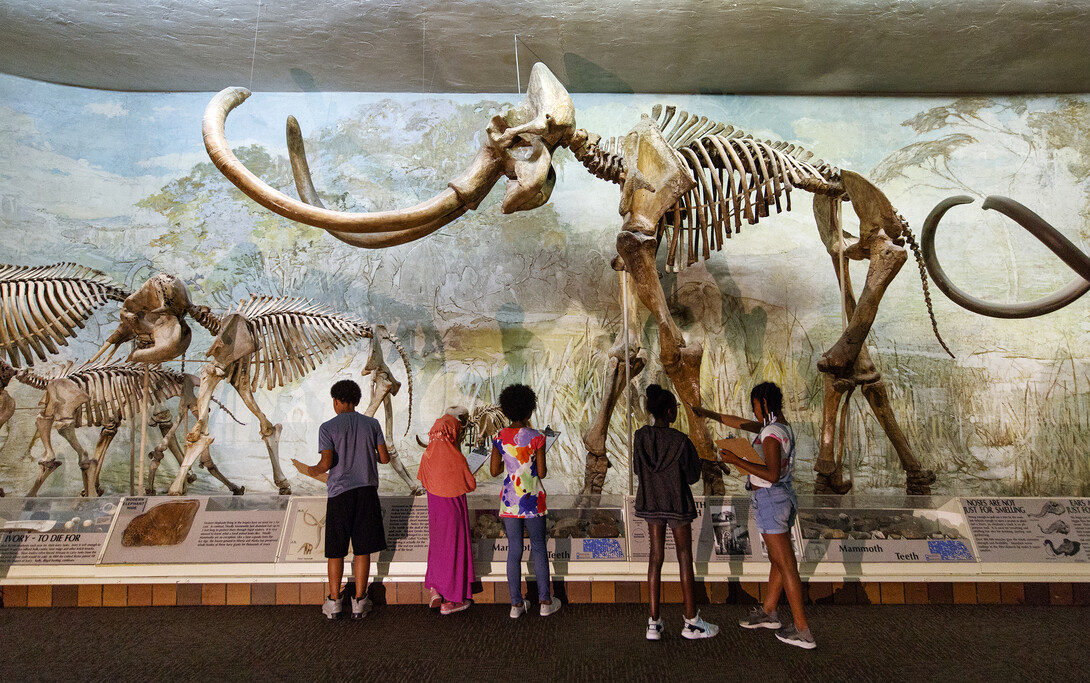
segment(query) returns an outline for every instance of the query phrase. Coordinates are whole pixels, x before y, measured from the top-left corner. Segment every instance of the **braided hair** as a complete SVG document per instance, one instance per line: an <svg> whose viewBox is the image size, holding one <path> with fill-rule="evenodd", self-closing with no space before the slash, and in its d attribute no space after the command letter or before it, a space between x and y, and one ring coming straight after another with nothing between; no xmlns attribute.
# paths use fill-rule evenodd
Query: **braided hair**
<svg viewBox="0 0 1090 683"><path fill-rule="evenodd" d="M756 400L761 406L767 418L783 417L783 397L780 389L774 382L763 382L754 386L750 393L751 402Z"/></svg>

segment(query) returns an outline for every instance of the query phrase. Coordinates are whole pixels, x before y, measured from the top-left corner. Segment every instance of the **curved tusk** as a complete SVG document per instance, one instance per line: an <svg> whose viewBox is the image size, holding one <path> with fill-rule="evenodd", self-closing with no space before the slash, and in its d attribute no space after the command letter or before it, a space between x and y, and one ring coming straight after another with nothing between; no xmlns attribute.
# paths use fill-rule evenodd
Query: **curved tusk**
<svg viewBox="0 0 1090 683"><path fill-rule="evenodd" d="M398 231L362 234L351 233L328 230L329 234L335 238L355 247L373 249L385 248L395 246L419 239L432 233L458 218L468 211L470 207L462 206L457 210L441 218L417 227Z"/></svg>
<svg viewBox="0 0 1090 683"><path fill-rule="evenodd" d="M235 155L227 142L224 129L227 115L250 96L250 91L243 88L227 88L218 93L210 102L206 108L202 123L202 130L206 149L211 160L226 177L251 199L277 214L296 221L331 231L347 233L386 233L415 228L431 223L453 213L467 203L463 197L487 193L491 183L482 189L479 184L490 179L492 184L499 178L498 172L488 168L486 174L475 168L472 178L476 183L461 192L449 187L433 198L409 208L399 210L368 213L354 213L333 211L296 200L271 187L247 169Z"/></svg>
<svg viewBox="0 0 1090 683"><path fill-rule="evenodd" d="M960 306L978 314L996 318L1019 319L1035 317L1053 312L1073 302L1090 291L1090 259L1050 224L1025 206L1006 197L989 196L982 205L984 209L994 209L1011 218L1036 237L1080 276L1050 295L1030 302L1011 304L992 303L972 296L953 285L938 262L934 246L935 235L939 221L948 210L956 205L972 203L973 199L967 196L956 196L945 199L934 208L925 220L921 235L921 248L927 270L933 281L945 295Z"/></svg>
<svg viewBox="0 0 1090 683"><path fill-rule="evenodd" d="M464 203L454 211L435 220L416 227L399 230L361 234L329 230L332 236L352 246L371 249L385 248L400 245L426 236L458 218L470 209ZM298 194L305 203L318 208L325 209L324 205L314 187L300 127L294 116L289 116L286 125L286 134L289 157Z"/></svg>

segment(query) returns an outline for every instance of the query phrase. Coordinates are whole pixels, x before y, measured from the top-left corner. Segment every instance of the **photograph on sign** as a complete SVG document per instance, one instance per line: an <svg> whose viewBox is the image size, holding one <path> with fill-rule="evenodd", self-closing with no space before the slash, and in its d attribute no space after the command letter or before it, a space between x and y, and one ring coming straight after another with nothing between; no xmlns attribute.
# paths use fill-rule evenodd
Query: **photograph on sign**
<svg viewBox="0 0 1090 683"><path fill-rule="evenodd" d="M740 496L731 497L695 496L694 500L698 516L691 522L694 562L729 562L748 561L767 557L755 520L751 514L749 497ZM629 535L630 556L634 559L648 559L650 552L650 541L646 522L635 515L635 497L628 497L628 512L631 525ZM675 547L672 533L666 533L664 549L666 560L671 563L675 557ZM755 548L761 548L762 558L755 557Z"/></svg>
<svg viewBox="0 0 1090 683"><path fill-rule="evenodd" d="M752 554L749 525L748 510L739 515L733 505L707 505L705 509L705 517L710 520L714 538L713 551L716 556L746 556Z"/></svg>
<svg viewBox="0 0 1090 683"><path fill-rule="evenodd" d="M106 540L120 498L0 498L0 567L15 565L94 565L101 549Z"/></svg>

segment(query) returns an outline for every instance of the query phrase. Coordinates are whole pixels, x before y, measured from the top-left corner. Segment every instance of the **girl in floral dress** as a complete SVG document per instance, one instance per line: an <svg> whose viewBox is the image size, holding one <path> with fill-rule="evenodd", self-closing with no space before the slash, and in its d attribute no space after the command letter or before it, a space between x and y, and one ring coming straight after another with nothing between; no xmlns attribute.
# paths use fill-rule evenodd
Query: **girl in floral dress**
<svg viewBox="0 0 1090 683"><path fill-rule="evenodd" d="M499 399L501 410L512 425L498 432L493 440L490 465L492 477L506 472L501 495L500 516L504 522L508 542L507 573L511 603L510 617L515 620L530 608L521 591L521 571L524 526L528 532L535 577L537 581L541 617L551 615L561 608L561 600L552 596L546 542L546 493L540 482L547 474L545 455L545 435L530 427L529 420L536 406L536 395L530 387L520 384L507 386L501 393Z"/></svg>

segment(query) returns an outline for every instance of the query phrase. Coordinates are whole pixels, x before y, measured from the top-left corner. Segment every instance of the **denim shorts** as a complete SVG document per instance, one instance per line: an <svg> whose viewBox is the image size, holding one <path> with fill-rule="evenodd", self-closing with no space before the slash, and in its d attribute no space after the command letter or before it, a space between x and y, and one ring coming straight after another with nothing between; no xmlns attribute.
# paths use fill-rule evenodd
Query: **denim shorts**
<svg viewBox="0 0 1090 683"><path fill-rule="evenodd" d="M797 506L797 496L790 487L775 485L771 487L754 489L751 495L751 505L758 528L762 534L780 534L789 533L795 522Z"/></svg>

